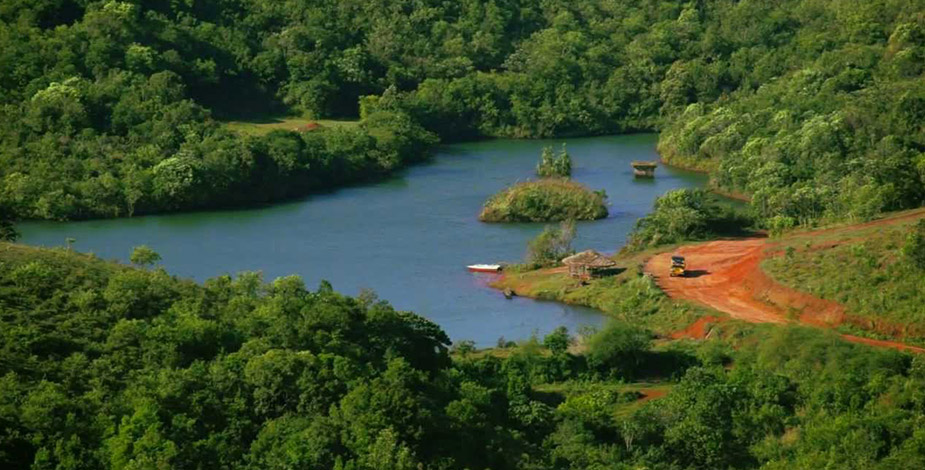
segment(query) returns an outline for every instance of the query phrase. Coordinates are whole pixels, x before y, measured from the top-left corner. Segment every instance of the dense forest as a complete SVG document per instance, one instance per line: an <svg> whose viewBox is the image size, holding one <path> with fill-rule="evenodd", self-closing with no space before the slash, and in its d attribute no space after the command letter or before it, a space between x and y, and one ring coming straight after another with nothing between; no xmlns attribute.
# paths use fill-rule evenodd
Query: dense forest
<svg viewBox="0 0 925 470"><path fill-rule="evenodd" d="M866 219L882 211L918 206L925 200L925 3L905 0L854 1L790 0L778 2L717 0L684 2L607 0L574 3L534 0L265 2L254 0L177 1L9 0L0 5L0 169L0 199L16 217L54 219L113 216L269 201L370 178L424 157L434 138L422 126L446 141L491 136L538 137L662 130L659 147L667 162L710 170L718 188L751 196L761 224L794 225L825 219ZM264 116L274 112L364 119L362 128L246 137L225 130L220 119Z"/></svg>
<svg viewBox="0 0 925 470"><path fill-rule="evenodd" d="M703 341L669 340L669 332L704 312L671 301L637 265L590 287L604 289L617 321L579 335L560 329L547 336L479 351L466 341L453 344L439 326L414 313L396 310L370 292L348 298L326 283L310 289L295 275L267 282L254 272L196 282L166 273L151 249L138 248L129 267L67 250L17 246L14 220L99 218L266 203L378 178L425 158L438 142L497 137L529 138L660 131L659 150L667 163L709 171L715 189L751 198L748 216L727 209L702 189L664 194L631 235L629 251L734 233L745 225L767 228L773 236L797 226L839 220L863 220L925 202L925 0L589 0L286 0L1 0L0 5L0 386L0 469L210 469L463 470L925 468L925 356L852 344L823 329L722 322ZM920 320L925 227L918 225L840 247L792 246L769 267L778 278L872 314L890 305L888 320ZM226 123L295 115L315 119L353 120L355 124L246 134ZM572 224L543 233L529 248L537 267L571 250Z"/></svg>
<svg viewBox="0 0 925 470"><path fill-rule="evenodd" d="M876 469L921 468L925 463L925 434L921 425L925 410L925 363L921 357L846 343L830 332L792 327L727 326L710 341L664 343L647 330L622 322L610 323L578 345L564 329L514 346L506 341L492 353L476 352L466 341L454 346L438 326L412 313L397 311L368 292L356 298L339 295L326 283L311 291L294 275L266 283L255 273L218 277L201 284L180 280L150 265L158 256L141 247L132 256L138 267L113 264L63 249L37 249L0 242L0 467L15 469L139 469L200 468L413 470L418 469L630 469L805 468ZM654 315L641 310L654 293L636 293L634 315Z"/></svg>

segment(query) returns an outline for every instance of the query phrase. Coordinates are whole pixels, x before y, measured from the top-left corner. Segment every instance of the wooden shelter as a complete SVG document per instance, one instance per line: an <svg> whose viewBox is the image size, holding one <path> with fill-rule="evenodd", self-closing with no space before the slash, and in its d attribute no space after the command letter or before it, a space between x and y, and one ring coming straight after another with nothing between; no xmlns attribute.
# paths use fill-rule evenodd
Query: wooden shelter
<svg viewBox="0 0 925 470"><path fill-rule="evenodd" d="M601 277L614 269L616 265L614 261L593 250L587 250L563 259L562 261L568 268L571 277L581 279L586 279L596 277Z"/></svg>
<svg viewBox="0 0 925 470"><path fill-rule="evenodd" d="M634 170L634 176L638 178L654 178L654 173L657 166L657 163L653 161L632 161L631 164Z"/></svg>

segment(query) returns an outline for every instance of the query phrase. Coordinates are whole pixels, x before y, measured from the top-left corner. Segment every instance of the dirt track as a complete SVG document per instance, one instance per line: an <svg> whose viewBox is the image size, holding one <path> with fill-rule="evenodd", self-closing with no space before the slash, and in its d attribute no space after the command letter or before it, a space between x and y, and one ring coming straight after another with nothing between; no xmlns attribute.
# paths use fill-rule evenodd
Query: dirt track
<svg viewBox="0 0 925 470"><path fill-rule="evenodd" d="M785 323L792 322L821 327L836 327L845 320L844 307L837 303L811 296L775 282L760 269L760 264L771 246L767 239L753 238L742 240L730 240L683 246L672 253L662 253L651 258L645 266L645 271L654 276L658 284L670 297L694 301L728 314L733 318L755 323ZM846 340L870 345L925 353L925 349L896 342L862 338L850 335L842 335ZM668 276L671 255L675 253L686 257L690 277L681 278Z"/></svg>

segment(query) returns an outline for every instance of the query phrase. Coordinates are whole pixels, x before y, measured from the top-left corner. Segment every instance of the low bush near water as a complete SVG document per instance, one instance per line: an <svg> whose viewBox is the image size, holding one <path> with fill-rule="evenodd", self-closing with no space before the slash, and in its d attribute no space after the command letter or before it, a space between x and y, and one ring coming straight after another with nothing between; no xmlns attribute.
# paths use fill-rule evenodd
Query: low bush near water
<svg viewBox="0 0 925 470"><path fill-rule="evenodd" d="M519 183L491 197L486 203L479 217L482 222L537 222L575 220L595 220L607 217L606 194L602 191L592 191L581 184L565 180L553 179L542 180Z"/></svg>
<svg viewBox="0 0 925 470"><path fill-rule="evenodd" d="M575 236L575 225L573 221L564 221L558 227L554 226L548 226L536 237L532 240L528 242L527 255L527 263L524 267L535 268L554 265L558 263L561 259L574 253L571 244Z"/></svg>
<svg viewBox="0 0 925 470"><path fill-rule="evenodd" d="M714 196L702 189L679 189L670 191L656 199L652 213L638 220L629 240L627 247L636 250L689 240L702 239L718 235L740 233L752 223L749 217L731 208L720 205Z"/></svg>

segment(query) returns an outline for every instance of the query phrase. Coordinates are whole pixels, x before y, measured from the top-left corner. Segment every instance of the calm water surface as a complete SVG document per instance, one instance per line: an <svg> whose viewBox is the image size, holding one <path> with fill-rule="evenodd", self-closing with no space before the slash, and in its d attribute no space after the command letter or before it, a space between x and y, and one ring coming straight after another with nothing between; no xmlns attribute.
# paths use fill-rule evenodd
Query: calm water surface
<svg viewBox="0 0 925 470"><path fill-rule="evenodd" d="M411 168L390 180L264 208L65 223L35 222L19 224L23 243L60 247L69 236L76 239L75 249L126 262L133 246L147 244L163 256L163 265L172 273L201 280L220 274L262 270L267 280L294 273L302 276L311 289L325 278L339 291L354 295L364 288L372 289L399 309L412 310L439 323L454 340L470 339L481 345L493 345L499 337L522 340L535 331L541 335L562 324L573 331L582 325L599 325L604 318L594 310L520 298L509 300L485 286L491 275L467 273L465 264L522 261L527 241L542 230L542 224L482 224L476 217L486 198L509 184L531 178L542 147L564 141L497 140L440 147L432 162ZM659 166L655 181L634 181L629 161L636 159L656 160L654 135L566 139L574 163L573 178L593 189L605 189L610 198L610 216L603 220L578 224L575 248L614 252L623 244L636 219L650 211L654 198L672 188L702 186L707 177Z"/></svg>

